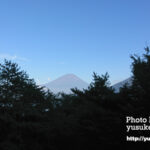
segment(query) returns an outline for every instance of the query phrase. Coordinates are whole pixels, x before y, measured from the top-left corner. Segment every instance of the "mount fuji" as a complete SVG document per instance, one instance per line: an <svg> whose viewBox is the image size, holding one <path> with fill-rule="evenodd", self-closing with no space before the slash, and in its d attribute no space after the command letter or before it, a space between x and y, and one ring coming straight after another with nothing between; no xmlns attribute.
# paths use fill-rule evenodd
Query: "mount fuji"
<svg viewBox="0 0 150 150"><path fill-rule="evenodd" d="M44 84L44 86L54 93L63 92L69 94L67 93L71 93L71 90L69 89L74 88L75 88L75 87L79 89L80 90L86 89L87 88L89 84L84 81L75 75L73 74L67 74L65 75L60 77L55 80L51 81L51 82Z"/></svg>

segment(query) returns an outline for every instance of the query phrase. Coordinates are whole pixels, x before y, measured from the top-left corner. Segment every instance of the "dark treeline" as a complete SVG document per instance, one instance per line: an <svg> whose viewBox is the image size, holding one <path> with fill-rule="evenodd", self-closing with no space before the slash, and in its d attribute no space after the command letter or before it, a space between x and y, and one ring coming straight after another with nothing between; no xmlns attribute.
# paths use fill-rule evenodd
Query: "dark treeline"
<svg viewBox="0 0 150 150"><path fill-rule="evenodd" d="M61 93L57 96L50 91L45 91L43 87L39 87L26 73L19 68L17 64L10 61L5 60L3 64L0 64L0 150L59 150L63 149L70 150L85 150L90 149L95 150L105 148L108 146L118 146L124 143L126 137L125 134L126 129L125 126L125 116L147 116L150 112L150 49L147 47L143 56L138 56L134 55L130 57L133 61L131 66L132 76L132 85L125 85L121 88L119 93L116 93L109 83L109 75L107 74L100 76L95 73L93 75L93 81L88 88L81 91L77 89L72 89L72 94L67 94Z"/></svg>

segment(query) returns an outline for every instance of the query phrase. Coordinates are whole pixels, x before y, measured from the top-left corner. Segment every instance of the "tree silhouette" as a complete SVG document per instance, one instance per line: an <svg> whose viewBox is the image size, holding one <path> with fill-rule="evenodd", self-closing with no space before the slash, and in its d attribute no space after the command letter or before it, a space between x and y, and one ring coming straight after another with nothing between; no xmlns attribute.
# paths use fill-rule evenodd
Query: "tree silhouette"
<svg viewBox="0 0 150 150"><path fill-rule="evenodd" d="M0 64L0 100L1 106L8 106L8 108L19 109L20 111L25 109L25 107L28 108L33 106L33 103L37 108L38 104L40 106L42 105L42 101L44 101L44 98L45 92L44 92L42 87L38 87L35 83L33 79L29 79L29 76L23 71L21 71L17 64L7 60L6 61L5 59L4 64Z"/></svg>
<svg viewBox="0 0 150 150"><path fill-rule="evenodd" d="M7 60L4 61L4 64L0 64L0 139L0 149L3 150L11 149L18 150L30 150L35 149L40 150L53 149L58 150L63 148L67 150L71 149L75 150L92 149L102 149L102 145L106 148L108 146L118 146L122 144L122 139L124 139L124 128L125 123L124 119L126 115L142 115L150 113L150 58L150 51L148 47L144 49L146 53L141 57L135 55L131 56L133 61L132 66L132 85L130 86L124 85L117 94L116 94L110 85L108 73L100 76L93 72L93 81L87 89L81 90L76 88L72 90L72 94L59 93L58 95L53 94L50 90L44 91L43 87L37 86L33 79L30 79L26 72L22 71L17 64Z"/></svg>

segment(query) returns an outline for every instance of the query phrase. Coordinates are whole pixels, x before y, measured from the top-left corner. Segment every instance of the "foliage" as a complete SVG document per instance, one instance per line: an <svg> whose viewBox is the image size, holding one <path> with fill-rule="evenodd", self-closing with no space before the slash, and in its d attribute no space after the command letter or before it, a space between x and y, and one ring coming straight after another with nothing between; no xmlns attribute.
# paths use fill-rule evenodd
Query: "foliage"
<svg viewBox="0 0 150 150"><path fill-rule="evenodd" d="M147 47L142 58L135 55L131 57L133 61L132 66L132 77L133 81L131 86L125 86L120 89L119 93L115 93L109 83L109 76L107 72L105 75L100 76L95 73L93 75L93 81L88 88L82 91L78 89L72 89L72 94L59 93L57 96L50 91L45 91L44 88L36 85L33 79L30 79L26 72L20 70L17 64L10 61L5 60L4 64L0 64L0 139L0 150L31 150L35 149L40 150L45 150L50 149L55 150L64 149L68 150L101 149L102 147L113 146L118 146L122 144L121 140L124 136L124 117L127 115L131 115L146 114L150 113L150 101L149 103L150 95L150 49Z"/></svg>

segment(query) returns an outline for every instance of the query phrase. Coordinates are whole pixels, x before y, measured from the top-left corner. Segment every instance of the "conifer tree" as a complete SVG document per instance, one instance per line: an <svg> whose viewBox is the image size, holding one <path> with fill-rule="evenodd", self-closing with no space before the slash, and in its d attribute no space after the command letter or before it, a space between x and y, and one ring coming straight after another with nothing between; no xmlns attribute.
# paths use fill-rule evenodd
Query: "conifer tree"
<svg viewBox="0 0 150 150"><path fill-rule="evenodd" d="M34 103L39 103L43 100L44 100L44 93L43 89L37 86L33 79L29 79L29 77L26 72L22 71L18 66L18 64L12 62L5 59L4 64L0 64L0 98L1 102L7 104L12 105L15 103L22 103L23 105L28 104L32 105Z"/></svg>

